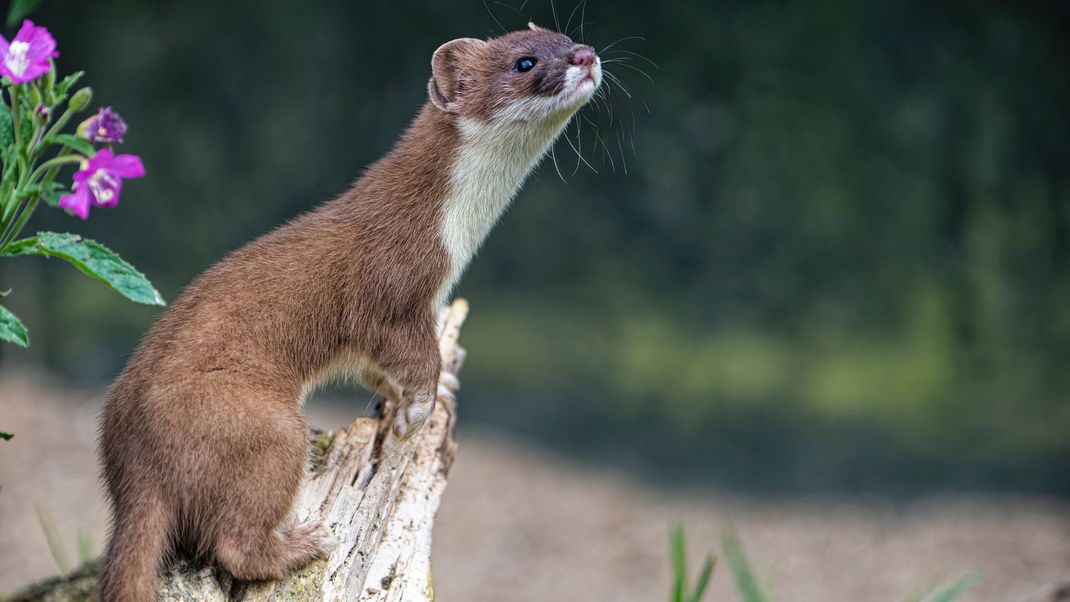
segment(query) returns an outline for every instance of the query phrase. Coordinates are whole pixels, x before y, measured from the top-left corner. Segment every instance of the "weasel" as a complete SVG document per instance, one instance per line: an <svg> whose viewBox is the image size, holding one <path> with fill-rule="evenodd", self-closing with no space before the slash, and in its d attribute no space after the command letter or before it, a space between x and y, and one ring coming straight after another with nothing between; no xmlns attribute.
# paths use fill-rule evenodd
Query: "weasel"
<svg viewBox="0 0 1070 602"><path fill-rule="evenodd" d="M331 538L321 525L295 522L290 511L306 470L309 442L301 407L309 388L343 370L397 403L394 436L409 437L421 427L436 403L440 366L435 319L474 253L525 180L576 111L593 97L602 80L601 62L593 48L529 23L529 29L486 40L462 38L444 44L433 53L427 103L391 151L372 165L347 192L235 251L194 280L152 328L109 391L101 421L100 454L112 511L111 531L99 586L102 602L155 600L155 580L168 551L179 549L214 559L239 580L279 579L326 553Z"/></svg>

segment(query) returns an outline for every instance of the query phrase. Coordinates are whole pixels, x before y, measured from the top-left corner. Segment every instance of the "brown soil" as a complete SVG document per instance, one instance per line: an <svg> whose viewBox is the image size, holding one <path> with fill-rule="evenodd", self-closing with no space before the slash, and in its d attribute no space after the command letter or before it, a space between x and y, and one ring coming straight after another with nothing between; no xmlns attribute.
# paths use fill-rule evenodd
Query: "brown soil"
<svg viewBox="0 0 1070 602"><path fill-rule="evenodd" d="M941 497L897 507L875 499L814 498L773 500L731 497L681 489L659 489L598 467L579 465L553 453L514 443L504 434L462 432L461 445L435 530L434 581L437 597L441 601L652 601L669 599L668 530L678 519L686 524L693 566L701 552L715 551L723 524L735 523L761 580L780 601L906 601L973 570L984 579L963 601L1024 600L1070 577L1070 505L1063 501L1012 497ZM77 531L87 532L97 553L104 541L106 511L98 484L94 442L101 392L75 393L10 375L0 380L0 428L17 433L15 439L0 445L0 592L8 592L58 571L35 512L50 520L72 565L76 562ZM739 600L725 566L718 566L708 601ZM335 407L313 402L308 410L313 422L329 428L348 419ZM354 404L354 413L364 409L364 401Z"/></svg>

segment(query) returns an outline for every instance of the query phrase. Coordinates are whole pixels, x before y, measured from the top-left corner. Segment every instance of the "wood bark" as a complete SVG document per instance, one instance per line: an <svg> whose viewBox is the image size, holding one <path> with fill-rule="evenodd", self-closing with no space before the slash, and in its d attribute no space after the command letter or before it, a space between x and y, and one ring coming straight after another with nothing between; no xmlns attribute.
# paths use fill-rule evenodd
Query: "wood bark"
<svg viewBox="0 0 1070 602"><path fill-rule="evenodd" d="M434 599L430 559L433 521L444 491L455 448L453 432L456 403L450 395L441 396L423 429L405 441L396 441L390 430L394 409L386 402L378 418L359 418L341 430L314 436L314 467L297 498L294 513L301 519L320 520L340 542L328 558L316 562L284 580L275 582L237 582L218 567L198 565L182 560L170 566L160 582L159 599L168 602L206 600L223 602L280 600L296 601L429 602ZM9 599L13 602L94 600L97 564L90 563L69 575L33 585ZM456 342L469 308L464 300L456 300L440 317L440 348L443 364L442 386L452 390L466 353Z"/></svg>

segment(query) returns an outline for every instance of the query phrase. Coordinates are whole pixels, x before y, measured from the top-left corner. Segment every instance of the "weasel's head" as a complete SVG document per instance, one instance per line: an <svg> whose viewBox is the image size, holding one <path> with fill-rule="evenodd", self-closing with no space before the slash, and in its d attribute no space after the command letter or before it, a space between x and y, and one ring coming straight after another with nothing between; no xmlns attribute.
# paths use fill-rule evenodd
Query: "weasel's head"
<svg viewBox="0 0 1070 602"><path fill-rule="evenodd" d="M601 62L594 49L589 46L575 43L565 35L530 24L529 29L510 33L487 41L470 38L455 39L439 47L432 57L432 76L428 84L430 100L439 110L486 122L536 122L566 119L592 98L602 79Z"/></svg>

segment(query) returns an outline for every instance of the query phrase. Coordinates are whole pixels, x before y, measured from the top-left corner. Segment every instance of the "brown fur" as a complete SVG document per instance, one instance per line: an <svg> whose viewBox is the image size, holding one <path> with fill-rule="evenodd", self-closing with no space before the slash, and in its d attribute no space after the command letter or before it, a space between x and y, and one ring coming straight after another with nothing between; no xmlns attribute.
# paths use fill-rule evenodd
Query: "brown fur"
<svg viewBox="0 0 1070 602"><path fill-rule="evenodd" d="M307 464L307 427L299 409L308 386L341 367L362 362L364 382L400 396L401 407L434 405L439 370L434 305L450 269L450 258L439 232L459 144L458 115L488 120L502 98L535 93L507 73L518 53L541 52L564 56L574 45L559 33L535 30L510 34L495 41L448 43L435 55L429 101L392 151L373 165L348 192L230 254L191 283L148 334L110 390L101 423L101 459L113 509L112 530L100 586L103 601L146 601L154 599L155 577L167 549L179 548L216 559L238 579L280 578L324 553L326 535L317 524L294 524L289 514ZM551 61L547 59L541 81L553 78Z"/></svg>

